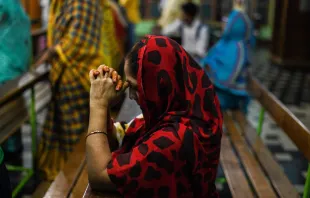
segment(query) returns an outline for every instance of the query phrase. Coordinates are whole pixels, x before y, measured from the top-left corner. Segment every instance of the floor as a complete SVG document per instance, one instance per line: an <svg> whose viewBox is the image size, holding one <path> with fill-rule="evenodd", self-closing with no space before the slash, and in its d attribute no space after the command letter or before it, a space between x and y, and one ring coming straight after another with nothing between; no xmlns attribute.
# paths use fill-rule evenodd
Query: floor
<svg viewBox="0 0 310 198"><path fill-rule="evenodd" d="M252 69L257 78L264 82L267 87L286 104L289 109L310 129L310 106L309 87L305 87L310 83L306 83L309 79L310 74L299 71L293 71L283 70L277 67L268 64L267 59L266 51L259 51L256 58L257 60ZM296 147L290 140L268 115L266 115L262 136L264 142L268 147L287 175L298 191L302 194L304 186L308 162L301 154ZM32 167L31 140L30 124L25 124L22 130L22 139L23 147L22 158L18 161L28 167ZM119 120L124 120L124 118L129 118L129 112L131 116L140 114L140 109L135 104L135 103L127 98L124 106L122 116L118 117ZM257 125L259 110L260 112L260 106L255 100L250 104L248 119L254 127ZM22 193L21 197L29 197L35 188L34 181L28 185ZM230 197L228 186L218 184L218 188L220 191L221 197ZM44 121L46 110L43 110L38 117L38 135L40 135L42 125ZM12 184L16 186L16 182L20 179L20 175L15 174L11 174ZM223 174L221 170L219 170L219 177ZM128 119L124 121L129 121Z"/></svg>

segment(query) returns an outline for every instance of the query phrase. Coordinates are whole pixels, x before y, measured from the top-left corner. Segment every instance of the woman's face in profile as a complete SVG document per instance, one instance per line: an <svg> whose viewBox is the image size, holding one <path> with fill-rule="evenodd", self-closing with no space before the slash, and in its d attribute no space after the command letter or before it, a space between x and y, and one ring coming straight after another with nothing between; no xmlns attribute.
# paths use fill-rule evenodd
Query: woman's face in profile
<svg viewBox="0 0 310 198"><path fill-rule="evenodd" d="M129 98L136 101L137 103L138 105L139 103L138 87L136 77L132 74L132 70L129 65L127 60L125 60L124 72L125 74L126 80L129 84Z"/></svg>

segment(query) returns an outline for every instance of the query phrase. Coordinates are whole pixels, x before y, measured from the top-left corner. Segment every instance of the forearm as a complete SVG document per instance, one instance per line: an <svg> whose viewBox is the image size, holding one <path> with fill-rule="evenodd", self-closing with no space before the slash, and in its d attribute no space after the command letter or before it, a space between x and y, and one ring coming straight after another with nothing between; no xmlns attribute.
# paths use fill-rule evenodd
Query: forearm
<svg viewBox="0 0 310 198"><path fill-rule="evenodd" d="M111 159L111 151L109 147L109 143L108 138L105 134L95 134L87 137L86 144L86 155L87 163L89 178L92 180L100 180L100 175L106 168L108 163ZM107 123L108 115L108 108L90 108L90 116L88 134L94 131L102 131L108 133L107 129L108 129Z"/></svg>

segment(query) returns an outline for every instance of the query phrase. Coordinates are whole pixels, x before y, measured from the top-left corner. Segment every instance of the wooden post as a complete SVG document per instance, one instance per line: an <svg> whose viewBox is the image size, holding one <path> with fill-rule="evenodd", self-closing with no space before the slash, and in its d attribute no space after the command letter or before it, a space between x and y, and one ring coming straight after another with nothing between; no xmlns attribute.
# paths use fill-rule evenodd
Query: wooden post
<svg viewBox="0 0 310 198"><path fill-rule="evenodd" d="M31 19L32 29L37 29L41 27L41 13L40 0L21 0L22 5L24 6L25 10Z"/></svg>
<svg viewBox="0 0 310 198"><path fill-rule="evenodd" d="M306 67L310 69L310 52L309 48L310 44L310 30L309 25L310 11L301 11L300 6L301 0L276 0L275 13L275 17L273 23L273 27L272 50L272 62L279 65L288 67L292 68L301 67Z"/></svg>

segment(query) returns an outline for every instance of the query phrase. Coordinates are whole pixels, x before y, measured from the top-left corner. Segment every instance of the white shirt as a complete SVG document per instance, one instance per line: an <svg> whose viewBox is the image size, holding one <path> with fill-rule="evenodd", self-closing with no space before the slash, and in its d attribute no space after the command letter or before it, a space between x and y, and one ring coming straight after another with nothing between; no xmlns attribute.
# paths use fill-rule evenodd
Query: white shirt
<svg viewBox="0 0 310 198"><path fill-rule="evenodd" d="M41 0L41 4L40 2L42 10L41 14L42 20L42 25L43 27L47 26L48 21L49 9L49 2L51 1L47 0Z"/></svg>
<svg viewBox="0 0 310 198"><path fill-rule="evenodd" d="M200 20L196 19L190 26L184 24L179 18L172 23L164 28L163 27L162 33L163 35L170 36L178 34L178 35L182 37L182 45L185 50L190 54L193 55L197 55L201 58L205 56L207 52L207 48L209 44L209 30L207 26L205 24L200 30L198 38L196 38L196 34L198 29L201 24ZM180 33L180 27L183 27L182 35L179 35Z"/></svg>

